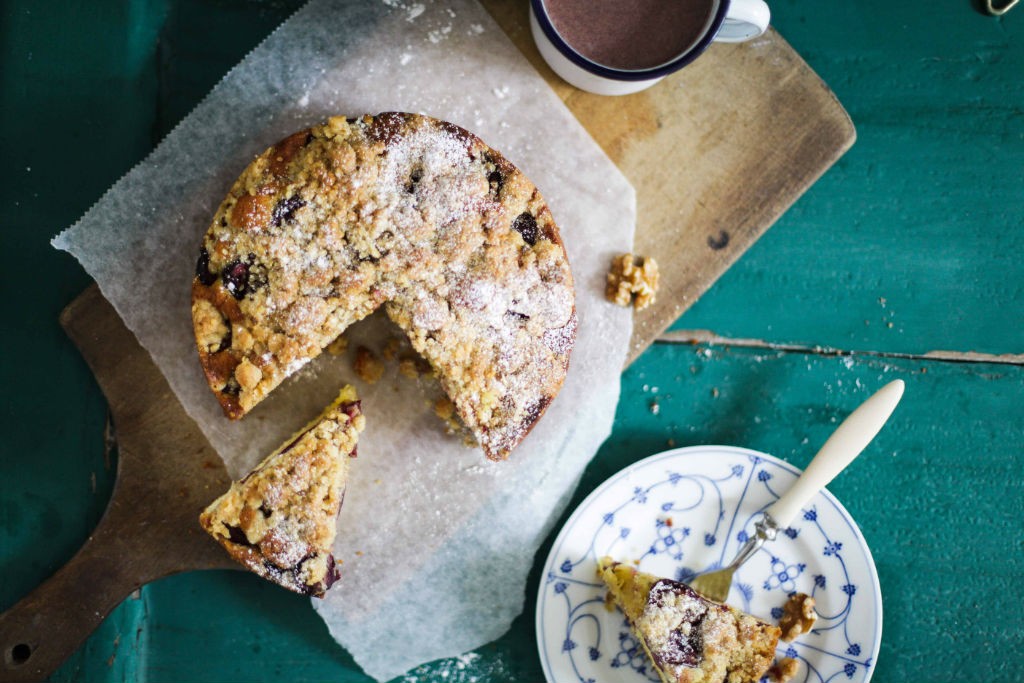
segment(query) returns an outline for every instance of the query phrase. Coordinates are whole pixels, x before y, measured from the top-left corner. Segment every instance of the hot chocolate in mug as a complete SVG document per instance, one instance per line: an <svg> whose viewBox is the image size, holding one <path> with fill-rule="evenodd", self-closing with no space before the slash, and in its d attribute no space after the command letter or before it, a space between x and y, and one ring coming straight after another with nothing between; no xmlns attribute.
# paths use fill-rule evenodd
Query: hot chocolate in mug
<svg viewBox="0 0 1024 683"><path fill-rule="evenodd" d="M764 0L531 0L530 22L532 34L543 58L560 77L580 89L603 95L623 95L643 90L693 61L713 42L741 42L763 34L769 25L770 11Z"/></svg>

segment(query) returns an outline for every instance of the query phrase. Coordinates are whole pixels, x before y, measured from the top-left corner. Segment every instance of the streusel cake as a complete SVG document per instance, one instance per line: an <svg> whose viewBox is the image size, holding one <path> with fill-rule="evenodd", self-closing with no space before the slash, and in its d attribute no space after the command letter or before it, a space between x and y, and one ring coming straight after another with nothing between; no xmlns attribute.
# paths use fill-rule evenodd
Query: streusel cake
<svg viewBox="0 0 1024 683"><path fill-rule="evenodd" d="M236 560L257 574L295 592L321 597L340 576L332 552L338 514L343 501L350 458L355 457L358 437L365 423L354 388L346 386L332 405L302 431L295 435L210 505L200 516L200 523Z"/></svg>
<svg viewBox="0 0 1024 683"><path fill-rule="evenodd" d="M684 583L640 572L635 568L604 557L599 562L598 573L609 589L609 598L621 609L664 683L752 683L764 676L773 662L780 629L726 605L705 599Z"/></svg>
<svg viewBox="0 0 1024 683"><path fill-rule="evenodd" d="M573 279L556 225L538 188L500 154L460 127L418 114L386 113L354 119L336 118L287 138L257 157L235 183L204 238L193 285L192 314L200 359L210 386L229 418L239 418L352 324L381 307L408 336L414 349L430 362L461 418L491 459L504 459L538 420L562 386L576 333Z"/></svg>

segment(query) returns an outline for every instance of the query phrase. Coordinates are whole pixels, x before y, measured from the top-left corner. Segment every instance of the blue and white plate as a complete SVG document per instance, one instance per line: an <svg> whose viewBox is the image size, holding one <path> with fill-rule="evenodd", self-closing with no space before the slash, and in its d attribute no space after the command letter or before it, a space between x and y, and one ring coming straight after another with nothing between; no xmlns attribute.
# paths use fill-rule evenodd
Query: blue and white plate
<svg viewBox="0 0 1024 683"><path fill-rule="evenodd" d="M693 575L731 561L761 512L791 486L801 471L777 458L751 450L722 446L703 446L671 450L639 461L608 479L583 501L563 527L547 559L538 596L536 622L540 657L549 683L639 683L659 680L620 612L607 610L603 602L606 591L595 572L597 559L605 554L624 562L639 562L640 570L685 581ZM814 596L819 617L813 629L792 643L779 642L777 655L798 659L801 666L794 682L869 681L878 652L882 623L881 595L875 567L865 540L845 509L828 491L822 491L806 506L794 522L736 572L728 603L775 624L790 593L799 591Z"/></svg>

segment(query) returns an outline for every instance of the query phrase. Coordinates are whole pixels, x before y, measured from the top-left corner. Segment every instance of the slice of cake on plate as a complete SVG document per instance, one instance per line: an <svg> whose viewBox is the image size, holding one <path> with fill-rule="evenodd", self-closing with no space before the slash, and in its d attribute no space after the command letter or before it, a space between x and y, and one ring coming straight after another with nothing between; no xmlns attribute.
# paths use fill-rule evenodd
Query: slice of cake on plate
<svg viewBox="0 0 1024 683"><path fill-rule="evenodd" d="M622 610L664 683L746 683L760 680L772 664L781 629L726 605L705 599L684 583L642 572L604 556L598 562L598 573L609 589L608 599Z"/></svg>
<svg viewBox="0 0 1024 683"><path fill-rule="evenodd" d="M284 444L206 508L200 516L201 526L222 545L232 557L253 572L292 591L321 597L340 576L331 550L336 534L336 522L345 492L349 459L355 457L358 437L365 423L354 388L346 386L335 401L322 414Z"/></svg>

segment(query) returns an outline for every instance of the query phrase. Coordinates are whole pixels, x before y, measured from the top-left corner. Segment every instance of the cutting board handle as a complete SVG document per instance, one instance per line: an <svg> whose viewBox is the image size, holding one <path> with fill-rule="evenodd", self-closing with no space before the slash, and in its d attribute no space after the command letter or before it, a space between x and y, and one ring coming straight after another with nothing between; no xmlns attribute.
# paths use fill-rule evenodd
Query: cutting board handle
<svg viewBox="0 0 1024 683"><path fill-rule="evenodd" d="M44 680L70 656L122 600L145 583L178 572L197 569L238 567L201 529L197 521L200 511L231 484L223 464L194 422L188 417L155 364L94 284L74 301L61 314L61 323L90 366L109 404L119 450L115 484L110 502L97 528L76 555L59 571L0 616L0 682Z"/></svg>
<svg viewBox="0 0 1024 683"><path fill-rule="evenodd" d="M132 539L124 534L123 507L117 504L117 492L99 526L76 555L54 575L0 616L0 648L3 658L0 668L0 681L38 681L48 677L72 654L126 596L162 573L162 568L140 560L139 553L131 548Z"/></svg>

